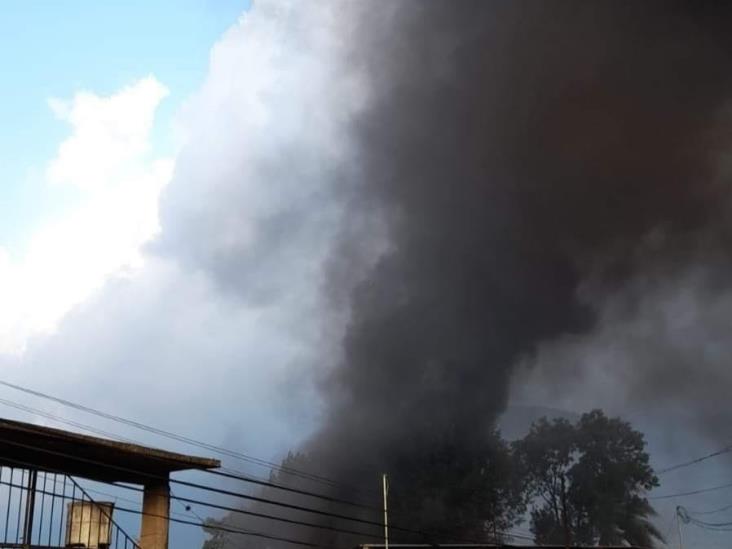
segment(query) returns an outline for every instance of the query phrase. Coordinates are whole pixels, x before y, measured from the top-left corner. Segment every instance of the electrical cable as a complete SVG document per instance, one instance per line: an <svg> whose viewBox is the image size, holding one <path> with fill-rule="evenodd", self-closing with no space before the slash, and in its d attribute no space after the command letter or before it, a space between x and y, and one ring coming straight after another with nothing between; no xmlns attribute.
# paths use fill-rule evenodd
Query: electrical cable
<svg viewBox="0 0 732 549"><path fill-rule="evenodd" d="M245 482L299 494L327 501L375 511L379 513L383 512L383 508L329 496L287 486L247 475L242 472L225 468L217 471L209 470L204 470L200 472L238 480ZM141 444L141 442L95 428L91 426L63 418L57 415L9 400L0 399L1 404L60 423L73 426L85 431L133 444Z"/></svg>
<svg viewBox="0 0 732 549"><path fill-rule="evenodd" d="M171 495L182 508L187 512L191 514L196 518L202 522L205 522L205 518L204 520L190 505L185 505L181 502L176 500L178 499L177 498L171 488L170 493Z"/></svg>
<svg viewBox="0 0 732 549"><path fill-rule="evenodd" d="M670 472L689 466L702 462L707 460L727 453L732 452L732 444L721 449L716 451L699 457L691 460L674 465L666 467L657 471L656 470L656 474L664 474Z"/></svg>
<svg viewBox="0 0 732 549"><path fill-rule="evenodd" d="M211 492L274 505L343 520L347 520L382 528L383 523L300 506L239 493L175 479L170 479L166 476L136 470L125 467L108 464L94 460L36 446L13 441L5 440L3 443L69 459L77 462L100 466L155 480L162 480L181 485ZM390 525L390 529L425 537L430 535L426 532L419 530L410 529L395 525ZM217 507L217 505L198 500L179 498L184 501L188 501L201 505L208 505ZM31 464L10 458L4 457L4 461L15 462L27 466ZM139 488L117 484L113 485L127 488L133 490L140 490ZM348 534L367 535L361 532L340 531ZM280 517L269 516L263 517L272 520L282 520ZM49 472L56 472L66 474L62 471L49 470ZM501 535L508 533L500 530Z"/></svg>
<svg viewBox="0 0 732 549"><path fill-rule="evenodd" d="M362 508L379 512L383 512L383 508L333 497L283 485L269 481L260 480L240 473L234 473L223 471L211 470L207 470L203 472L210 474L226 478L232 479L289 492L316 498L330 502Z"/></svg>
<svg viewBox="0 0 732 549"><path fill-rule="evenodd" d="M272 516L216 504L191 499L183 497L174 496L171 490L171 499L181 502L198 504L199 505L229 512L284 522L296 525L329 530L341 533L363 536L381 540L383 539L383 535L378 535L355 531L333 528L315 524ZM502 531L498 531L499 534L527 539L534 539L530 535L518 533L513 531L506 532ZM145 491L141 488L130 486L121 486L128 489L143 492ZM425 533L418 531L414 531L414 533Z"/></svg>
<svg viewBox="0 0 732 549"><path fill-rule="evenodd" d="M657 500L690 496L710 492L732 487L732 483L725 484L692 491L675 493L676 494L670 494L655 496L648 497L649 500Z"/></svg>
<svg viewBox="0 0 732 549"><path fill-rule="evenodd" d="M253 457L173 433L118 416L104 412L32 389L0 380L1 385L38 397L50 400L69 407L89 413L179 441L233 457L238 457L246 461L253 460L272 468L289 474L300 473L300 477L309 480L315 480L301 476L302 474L311 475L290 467L283 467L268 461ZM242 481L300 494L332 502L382 512L381 508L359 502L355 502L302 490L255 478L238 471L234 474L224 472L207 470L206 473L232 478ZM6 400L0 398L0 404L5 404L58 421L73 425L91 432L101 432L94 428ZM321 480L329 480L332 486L350 486L324 477L317 477ZM263 499L239 494L237 497L259 501ZM103 432L104 436L120 437ZM384 526L372 521L367 521L374 525ZM352 520L341 515L344 520ZM127 438L125 441L135 443ZM276 504L269 501L260 502ZM366 492L363 490L357 489L357 491ZM399 528L392 526L393 530Z"/></svg>
<svg viewBox="0 0 732 549"><path fill-rule="evenodd" d="M384 536L358 531L348 530L292 519L285 518L247 510L208 502L174 495L171 489L171 494L170 499L178 502L196 504L205 507L237 514L276 521L294 525L302 526L333 531L340 533L350 534L368 537L381 540ZM144 493L144 489L139 487L115 484L116 486L142 493Z"/></svg>
<svg viewBox="0 0 732 549"><path fill-rule="evenodd" d="M709 530L721 532L732 531L729 527L732 526L732 522L712 523L693 518L684 507L679 506L677 509L677 515L680 520L686 524L692 524L698 527Z"/></svg>
<svg viewBox="0 0 732 549"><path fill-rule="evenodd" d="M218 524L198 522L174 518L152 513L117 507L118 511L159 518L163 518L175 523L183 524L200 527L206 530L214 530L227 533L231 533L261 538L308 547L324 549L335 549L330 547L304 541L287 538L250 530L239 529L223 526Z"/></svg>
<svg viewBox="0 0 732 549"><path fill-rule="evenodd" d="M356 506L381 512L383 509L326 496L306 491L295 489L265 481L260 481L256 484L261 484L268 486L323 499L332 502L336 502ZM10 401L4 401L0 398L0 403L5 403L29 413L37 413L52 420L74 425L92 432L100 432L91 427L71 421L65 419L33 408ZM220 475L231 478L235 478L244 481L260 480L249 477L236 476L229 473ZM516 537L522 537L526 539L531 539L531 536L523 536L508 532L501 532L501 534ZM137 444L135 440L121 438L115 435L109 435L121 439L127 442ZM135 490L139 489L121 484L115 484L115 486ZM218 474L218 471L204 470L200 472ZM206 505L206 503L195 500L188 500L192 503L196 503ZM237 494L237 497L252 498L252 496L246 496L242 494ZM228 509L233 512L243 512L240 510ZM370 524L381 526L383 523L372 523ZM369 534L360 532L357 534L369 536ZM320 512L308 509L309 512L318 513ZM319 525L309 525L318 529ZM265 503L277 504L268 500ZM394 530L400 527L392 526ZM242 514L251 514L249 511ZM423 531L419 534L426 535ZM110 434L102 431L105 435ZM170 482L176 482L174 479ZM378 536L379 540L382 537Z"/></svg>
<svg viewBox="0 0 732 549"><path fill-rule="evenodd" d="M265 514L202 501L189 498L175 496L171 491L170 499L178 502L195 504L210 508L254 517L264 519L276 521L299 526L303 526L311 528L320 529L341 533L367 537L381 540L384 536L357 531L336 528L331 526L312 523ZM144 493L144 489L136 487L126 486L129 489ZM127 499L128 502L137 503Z"/></svg>
<svg viewBox="0 0 732 549"><path fill-rule="evenodd" d="M248 530L240 530L202 522L198 523L181 519L177 519L170 516L155 514L138 510L115 506L115 510L130 513L158 518L163 518L173 522L198 526L205 529L218 530L233 533L248 535L305 546L325 549L325 546L291 539ZM63 499L72 499L67 496L39 489L35 489L35 493ZM27 486L23 484L17 484L0 480L0 484L12 488L17 488L23 490L27 490Z"/></svg>
<svg viewBox="0 0 732 549"><path fill-rule="evenodd" d="M63 405L113 421L118 422L171 439L208 450L253 464L287 473L301 478L334 486L341 486L359 492L364 492L364 490L353 487L330 478L299 470L288 466L284 466L259 458L254 457L247 454L197 440L186 436L174 433L119 416L105 412L52 395L5 381L0 379L0 385L38 397L53 401ZM372 494L377 493L372 491L366 491Z"/></svg>
<svg viewBox="0 0 732 549"><path fill-rule="evenodd" d="M246 482L269 487L337 503L374 510L380 512L381 508L361 503L333 497L287 486L248 475L242 472L231 469L222 468L224 471L216 471L206 470L202 472L235 479ZM116 440L133 444L141 444L137 441L84 424L55 415L26 405L0 398L0 404L4 405L60 423L73 426L82 430L107 437Z"/></svg>
<svg viewBox="0 0 732 549"><path fill-rule="evenodd" d="M691 519L690 522L693 522L699 525L701 525L711 527L728 527L732 526L732 522L716 523L711 523L703 521L701 521L697 519Z"/></svg>
<svg viewBox="0 0 732 549"><path fill-rule="evenodd" d="M99 461L45 448L13 441L6 440L2 443L69 459L76 462L100 466L141 477L156 480L168 481L179 485L237 498L263 503L299 511L307 512L338 519L351 521L378 527L383 527L383 523L306 507L299 505L259 497L191 482L169 478L165 476L121 466L104 463ZM420 533L422 532L400 529L412 533ZM399 527L394 526L392 528L400 531Z"/></svg>
<svg viewBox="0 0 732 549"><path fill-rule="evenodd" d="M105 497L112 498L116 501L118 500L135 505L140 506L141 502L115 494L114 494L85 486L83 489L87 492ZM63 483L58 479L50 479L50 483L54 485L54 488ZM132 487L116 484L110 484L113 486L127 489L131 489ZM177 513L173 512L172 515L183 516L188 516L181 513ZM183 507L186 512L192 512L192 510L186 509L182 503L178 503ZM204 520L194 512L192 513L200 520ZM53 473L51 470L47 472ZM139 492L143 492L140 488ZM25 465L30 465L26 463Z"/></svg>
<svg viewBox="0 0 732 549"><path fill-rule="evenodd" d="M723 507L712 510L704 511L689 511L687 512L691 515L706 515L713 514L731 509L732 509L732 504L730 504Z"/></svg>
<svg viewBox="0 0 732 549"><path fill-rule="evenodd" d="M110 432L106 431L81 423L71 420L69 420L48 412L12 401L0 398L0 404L35 415L54 421L78 428L84 431L103 436L115 440L135 444L136 442L132 440Z"/></svg>

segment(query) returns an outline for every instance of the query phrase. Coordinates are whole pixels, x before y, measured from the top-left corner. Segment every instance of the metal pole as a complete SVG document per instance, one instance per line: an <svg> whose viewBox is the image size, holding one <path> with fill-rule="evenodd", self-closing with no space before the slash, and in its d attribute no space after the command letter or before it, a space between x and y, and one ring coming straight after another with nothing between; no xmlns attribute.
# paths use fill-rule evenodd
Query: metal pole
<svg viewBox="0 0 732 549"><path fill-rule="evenodd" d="M28 494L26 500L25 518L24 522L23 537L23 545L29 548L32 542L31 538L32 534L35 503L35 496L37 477L37 470L29 470L28 487Z"/></svg>
<svg viewBox="0 0 732 549"><path fill-rule="evenodd" d="M384 541L385 549L389 549L388 528L388 506L387 502L388 488L388 481L386 473L382 474L383 494L383 501L384 523Z"/></svg>
<svg viewBox="0 0 732 549"><path fill-rule="evenodd" d="M677 527L679 542L679 549L683 549L682 540L681 523L681 519L680 514L677 510L677 517L676 515L677 523Z"/></svg>

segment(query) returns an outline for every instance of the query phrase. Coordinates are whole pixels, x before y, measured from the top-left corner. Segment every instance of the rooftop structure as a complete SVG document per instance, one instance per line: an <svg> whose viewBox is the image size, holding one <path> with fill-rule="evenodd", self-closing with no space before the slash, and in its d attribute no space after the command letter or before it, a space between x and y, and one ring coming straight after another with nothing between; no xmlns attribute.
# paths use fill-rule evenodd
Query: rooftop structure
<svg viewBox="0 0 732 549"><path fill-rule="evenodd" d="M118 539L121 531L125 549L167 549L170 506L169 476L173 472L187 470L205 470L220 467L218 460L175 453L131 443L90 436L53 428L0 418L0 483L7 492L7 506L4 537L0 531L0 547L56 547L67 545L60 533L69 499L74 504L67 509L97 509L95 516L104 521L104 535L112 539L111 529L115 529L114 539ZM120 482L144 486L139 537L135 540L122 531L101 502L94 502L73 477L108 483ZM59 534L54 543L52 529L54 507L58 510ZM98 539L95 546L90 534L90 539L74 546L90 548L103 547ZM66 516L67 528L81 528L80 524L72 524L74 516ZM17 521L10 521L11 508L17 506ZM84 532L101 531L99 527L86 525ZM58 477L63 481L63 492L57 491ZM46 526L37 523L37 515L42 520L46 512ZM46 534L44 528L48 530L48 541L41 543ZM92 514L90 510L85 522L91 521ZM70 497L67 485L74 487ZM50 477L51 481L50 488L46 485Z"/></svg>
<svg viewBox="0 0 732 549"><path fill-rule="evenodd" d="M0 457L0 464L15 467L29 467L50 472L61 471L68 474L103 482L124 482L145 485L152 479L178 471L195 469L202 470L220 467L218 460L180 454L134 444L85 435L53 428L0 418L0 438L4 445Z"/></svg>

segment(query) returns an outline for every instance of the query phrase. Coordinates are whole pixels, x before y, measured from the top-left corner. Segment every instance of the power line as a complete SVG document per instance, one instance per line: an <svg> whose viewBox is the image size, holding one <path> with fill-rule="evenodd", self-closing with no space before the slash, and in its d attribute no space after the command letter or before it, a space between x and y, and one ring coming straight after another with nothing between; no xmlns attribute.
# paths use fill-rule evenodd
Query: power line
<svg viewBox="0 0 732 549"><path fill-rule="evenodd" d="M171 490L171 499L187 503L192 503L215 509L251 516L289 523L297 525L336 531L336 532L369 537L376 539L382 540L383 536L362 532L339 529L278 517L248 511L240 509L188 498L175 496ZM533 539L532 536L511 531L510 532L498 531L497 533L504 535L527 539ZM123 488L140 492L144 492L144 489L133 486L114 484ZM425 532L415 530L411 532L426 535Z"/></svg>
<svg viewBox="0 0 732 549"><path fill-rule="evenodd" d="M728 527L732 526L732 522L716 523L711 523L692 518L690 521L698 524L701 525L712 527Z"/></svg>
<svg viewBox="0 0 732 549"><path fill-rule="evenodd" d="M213 530L227 533L231 533L261 538L308 547L324 549L335 549L330 547L304 541L287 538L259 532L234 528L212 523L205 523L173 518L162 515L118 507L116 509L120 511L157 518L163 518L175 523L197 526L206 530Z"/></svg>
<svg viewBox="0 0 732 549"><path fill-rule="evenodd" d="M248 475L234 469L222 468L218 471L206 470L200 472L238 480L245 482L312 497L333 503L337 503L379 512L383 510L378 507L312 492L283 485ZM5 399L0 399L1 404L60 423L73 426L82 430L132 444L141 444L138 441L71 420L62 417L36 408Z"/></svg>
<svg viewBox="0 0 732 549"><path fill-rule="evenodd" d="M205 470L206 473L214 475L276 489L288 492L316 498L333 503L337 503L380 512L382 510L378 507L329 496L287 486L269 481L260 480L241 473L233 473L221 471Z"/></svg>
<svg viewBox="0 0 732 549"><path fill-rule="evenodd" d="M141 502L115 494L102 491L87 486L82 489L89 493L115 499L115 501L123 501L135 505L140 506ZM63 483L60 479L55 478L48 481L55 486L54 488ZM111 484L113 486L125 489L133 489L141 491L143 490L118 484ZM203 519L190 509L185 509L185 510L194 514L198 519L203 521ZM173 512L172 515L187 516L182 513L177 513ZM48 473L59 474L48 470ZM26 463L22 463L27 466L31 464ZM13 462L17 460L9 460ZM170 499L178 499L173 497ZM182 503L179 504L183 507Z"/></svg>
<svg viewBox="0 0 732 549"><path fill-rule="evenodd" d="M308 480L320 481L333 487L340 486L347 487L353 490L352 486L323 477L283 466L238 452L203 442L105 412L94 409L87 406L2 380L0 380L1 385L38 397L53 401L63 405L165 437L262 466L266 466ZM331 502L372 510L381 511L380 507L319 494L252 477L239 471L233 471L237 474L207 470L206 473L213 474L316 498ZM294 509L382 527L382 523L311 509L248 495L226 491L220 491L227 495ZM92 427L10 401L0 399L0 404L6 404L31 413L37 413L43 417L75 426L82 429L134 443L135 441L110 434ZM205 487L171 479L171 481L201 489L216 490L211 487ZM426 533L397 527L392 528L396 530L422 535ZM354 489L361 492L370 493L376 492ZM525 536L526 540L534 538Z"/></svg>
<svg viewBox="0 0 732 549"><path fill-rule="evenodd" d="M656 474L663 474L696 464L707 460L727 453L732 452L732 444L721 449L706 455L684 462L671 466L667 467L656 472Z"/></svg>
<svg viewBox="0 0 732 549"><path fill-rule="evenodd" d="M0 384L36 396L52 400L61 404L166 437L227 455L240 453L172 433L131 420L103 412L66 400L0 380ZM238 471L233 473L206 470L202 472L317 498L331 502L380 511L377 507L298 489L252 477ZM222 494L288 508L381 527L382 523L360 519L299 506L201 485L170 479L173 482L195 488L217 492ZM84 430L126 442L137 443L136 441L30 407L8 400L0 399L0 403L30 413L77 427ZM330 529L319 525L270 516L186 498L178 498L173 495L171 499L193 503L222 510L302 525L315 528ZM726 485L693 492L652 497L648 499L660 499L690 495L723 488L731 485ZM241 454L242 459L259 461L283 472L301 471L279 466L273 463ZM720 451L701 458L660 471L659 474L713 457L725 452ZM367 533L335 529L342 533L382 538ZM426 536L425 532L392 526L396 530ZM534 537L503 531L498 533L518 538L532 539ZM141 472L127 470L136 474L146 474ZM116 485L130 489L134 487ZM325 480L331 480L326 477L318 477ZM66 457L78 458L66 454ZM732 446L725 450L732 450Z"/></svg>
<svg viewBox="0 0 732 549"><path fill-rule="evenodd" d="M131 439L81 423L72 420L66 419L48 412L12 401L0 398L0 404L20 410L30 414L45 418L53 421L72 426L87 432L107 437L111 439L123 442L138 444L137 442Z"/></svg>
<svg viewBox="0 0 732 549"><path fill-rule="evenodd" d="M691 516L687 509L679 505L676 509L677 518L686 524L691 524L709 530L721 532L725 532L732 531L729 527L732 527L732 522L725 522L713 523L700 520Z"/></svg>
<svg viewBox="0 0 732 549"><path fill-rule="evenodd" d="M728 528L717 528L704 525L705 524L698 523L695 521L690 521L690 524L694 525L701 528L705 530L717 532L732 532L732 529Z"/></svg>
<svg viewBox="0 0 732 549"><path fill-rule="evenodd" d="M688 513L692 515L706 515L713 514L731 509L732 509L732 504L730 504L723 507L712 510L704 511L689 511L687 510Z"/></svg>
<svg viewBox="0 0 732 549"><path fill-rule="evenodd" d="M230 507L193 499L174 496L171 491L171 500L186 502L226 511L238 513L264 519L272 520L291 524L319 529L323 529L340 533L370 537L381 539L381 536L376 536L363 532L341 529L325 525L321 525L260 513L247 511ZM6 461L29 467L35 467L31 464L23 461L10 458L2 458ZM127 485L113 484L113 486L144 493L144 489ZM49 495L58 495L38 489L37 493ZM24 484L13 487L27 488ZM128 499L126 501L137 504L138 503ZM56 473L57 471L50 470L47 472ZM44 451L40 447L35 450ZM105 494L111 497L116 497L110 494ZM57 472L61 474L66 474L61 471Z"/></svg>
<svg viewBox="0 0 732 549"><path fill-rule="evenodd" d="M341 486L353 491L375 494L375 491L366 491L326 477L299 470L295 468L278 464L240 452L204 442L182 435L174 433L102 411L58 397L2 380L0 380L0 385L41 398L53 401L68 407L121 423L174 440L205 449L252 464L290 474L308 480L325 484L334 487Z"/></svg>
<svg viewBox="0 0 732 549"><path fill-rule="evenodd" d="M298 505L241 493L182 480L169 478L165 476L121 466L104 463L99 461L70 454L14 441L6 440L2 443L70 459L77 462L100 466L126 473L130 473L142 477L158 480L165 480L179 485L237 498L268 504L294 510L311 513L338 519L351 521L364 524L381 527L383 523L321 510ZM415 533L422 533L414 530L400 529L406 532Z"/></svg>
<svg viewBox="0 0 732 549"><path fill-rule="evenodd" d="M49 454L71 459L83 463L99 465L120 471L158 480L168 480L172 483L224 495L277 506L294 510L312 513L327 517L341 519L374 526L383 527L382 523L356 517L309 508L302 506L240 493L181 480L173 479L151 473L136 470L125 467L102 463L98 461L69 454L13 441L4 441L4 443ZM423 535L424 532L394 526L393 528L405 532ZM197 503L205 505L203 501L193 500ZM134 491L134 487L126 487Z"/></svg>
<svg viewBox="0 0 732 549"><path fill-rule="evenodd" d="M222 473L218 471L204 470L202 472L253 483L313 497L336 503L340 503L372 510L381 511L379 508L311 492L297 489L274 483L250 477L238 471L234 471L237 475L230 473ZM10 401L0 399L0 404L6 404L29 413L36 413L51 420L76 426L91 432L99 433L131 443L138 443L134 440L125 438L96 429L87 425L82 424L27 406ZM258 501L275 505L290 505L238 493L233 493L226 491L227 495ZM346 520L355 520L373 525L382 526L381 522L363 521L354 518L330 514ZM498 532L505 535L527 539L532 539L532 536L523 536L509 532ZM409 530L404 528L394 527L394 529L422 535L428 535L424 532ZM298 507L298 510L319 514L324 514L320 511ZM114 484L120 487L133 490L140 490L137 488L120 484ZM206 503L196 500L188 500L192 503L207 505ZM234 509L228 510L245 514L253 513ZM183 483L183 481L177 481L171 478L171 482ZM321 526L309 524L309 526L317 528ZM358 531L358 535L370 535ZM217 490L210 486L204 489ZM450 531L440 530L444 533ZM381 538L381 536L370 536L375 537ZM197 518L202 519L196 514Z"/></svg>
<svg viewBox="0 0 732 549"><path fill-rule="evenodd" d="M179 504L185 511L190 513L202 522L204 522L204 520L190 505L186 506L182 505L184 504L180 502L178 502ZM176 497L171 488L170 492L171 496Z"/></svg>
<svg viewBox="0 0 732 549"><path fill-rule="evenodd" d="M691 496L694 495L710 492L732 487L732 483L729 483L721 485L702 489L692 491L675 493L676 494L669 494L649 497L648 499L653 500L667 499L671 498Z"/></svg>
<svg viewBox="0 0 732 549"><path fill-rule="evenodd" d="M254 477L233 469L222 468L223 471L206 470L201 472L238 480L245 482L299 494L331 502L377 511L382 511L379 507L316 493L309 491L295 488ZM12 401L0 398L0 404L7 406L60 423L73 426L84 431L108 437L112 439L134 444L140 444L138 441L71 420L66 419L54 414Z"/></svg>
<svg viewBox="0 0 732 549"><path fill-rule="evenodd" d="M304 526L312 528L328 530L340 533L350 534L368 537L381 540L382 536L359 531L347 530L324 525L286 518L238 508L208 502L184 497L176 496L171 491L171 495L170 499L179 502L195 504L210 508L248 516L276 521L300 526ZM145 489L133 486L115 484L116 486L142 493Z"/></svg>
<svg viewBox="0 0 732 549"><path fill-rule="evenodd" d="M171 516L150 513L140 510L126 508L115 505L115 510L130 513L158 518L163 518L173 522L198 526L205 529L219 530L227 532L253 536L278 541L322 549L324 546L307 542L276 536L254 531L229 528L220 526L216 524L199 523L182 519L178 519ZM70 499L68 496L46 491L41 489L36 489L35 493L65 500ZM4 485L12 488L27 489L25 485L0 480L0 485Z"/></svg>
<svg viewBox="0 0 732 549"><path fill-rule="evenodd" d="M198 504L207 507L228 512L283 522L295 525L304 526L312 528L321 529L342 533L368 537L380 540L382 540L384 536L364 532L348 530L290 519L283 518L251 511L201 501L183 497L176 497L171 494L171 498L181 502ZM519 536L522 534L517 534L502 532L500 533L504 534ZM128 487L135 490L144 491L139 488Z"/></svg>
<svg viewBox="0 0 732 549"><path fill-rule="evenodd" d="M326 530L341 533L367 537L381 540L382 536L363 532L337 528L327 525L321 525L262 513L235 508L230 506L226 506L194 499L176 496L171 492L170 499L179 502L196 504L206 507L263 519L276 521L294 525ZM124 486L124 488L143 493L145 489L129 486ZM128 499L126 501L136 504L138 503ZM44 493L40 490L39 493ZM109 494L110 497L115 497Z"/></svg>
<svg viewBox="0 0 732 549"><path fill-rule="evenodd" d="M384 525L380 522L305 507L293 504L248 495L190 482L170 478L164 476L120 466L105 463L95 460L81 457L58 451L13 441L5 440L4 443L23 448L61 457L68 458L77 462L103 466L112 469L156 480L163 480L184 486L220 494L273 505L323 516L356 522L381 528ZM414 534L424 537L431 536L426 532L394 525L390 528L406 533ZM200 500L177 498L181 500L207 506L220 507L215 504L210 504ZM10 458L4 457L6 461L19 463L26 466L31 466L31 464ZM113 485L137 491L141 489L135 487L117 484ZM369 535L365 533L341 530L342 533L361 535ZM273 516L261 517L276 520L281 519ZM498 531L505 536L508 532ZM522 537L516 534L509 534L515 537ZM64 474L63 471L53 471L48 472L58 472Z"/></svg>

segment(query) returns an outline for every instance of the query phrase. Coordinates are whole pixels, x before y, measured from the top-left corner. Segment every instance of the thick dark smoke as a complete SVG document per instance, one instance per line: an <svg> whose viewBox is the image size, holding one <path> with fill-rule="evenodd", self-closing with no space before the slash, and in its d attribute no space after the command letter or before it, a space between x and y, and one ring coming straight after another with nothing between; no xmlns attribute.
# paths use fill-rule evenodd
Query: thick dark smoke
<svg viewBox="0 0 732 549"><path fill-rule="evenodd" d="M515 361L535 350L537 344L563 334L585 332L595 324L594 313L581 298L581 287L613 291L642 267L666 275L692 261L725 260L729 186L717 176L716 156L726 144L724 109L731 94L729 11L682 2L430 2L400 2L395 10L360 10L361 32L354 38L349 60L367 70L372 104L354 125L359 150L359 182L352 208L379 213L386 221L391 246L352 294L352 314L345 338L343 359L326 388L331 405L327 421L310 446L331 474L356 484L363 470L390 470L399 478L394 466L449 440L468 449L492 428L505 403ZM350 235L344 248L357 247L368 235Z"/></svg>
<svg viewBox="0 0 732 549"><path fill-rule="evenodd" d="M351 311L340 363L323 387L329 405L323 427L305 448L328 476L350 485L376 485L376 472L389 471L396 485L410 474L405 465L431 459L445 444L469 454L488 436L506 405L515 364L558 335L587 333L598 321L584 295L619 291L641 271L661 280L697 262L727 267L729 186L718 173L718 156L730 143L725 109L732 94L730 10L717 3L669 2L518 2L406 0L386 6L373 4L354 10L359 30L351 39L346 62L365 72L370 104L352 124L357 153L355 190L349 203L355 219L374 218L385 224L389 245L370 272L352 288L348 276L352 254L334 255L327 291L337 296L349 291ZM371 236L345 230L339 251L362 250Z"/></svg>

